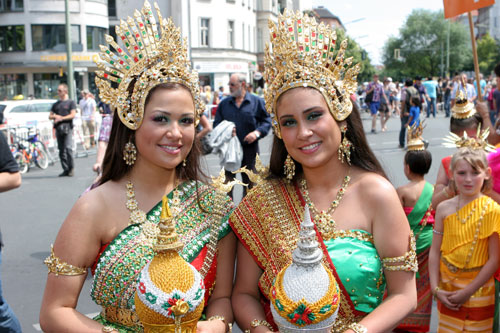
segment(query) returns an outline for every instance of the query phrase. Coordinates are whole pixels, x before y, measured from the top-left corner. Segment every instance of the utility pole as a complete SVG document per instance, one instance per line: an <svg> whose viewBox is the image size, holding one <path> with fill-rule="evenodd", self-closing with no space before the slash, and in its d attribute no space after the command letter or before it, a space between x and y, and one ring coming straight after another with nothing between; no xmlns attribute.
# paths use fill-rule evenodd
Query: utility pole
<svg viewBox="0 0 500 333"><path fill-rule="evenodd" d="M447 48L446 65L446 76L448 77L452 77L450 76L449 67L449 63L450 45L450 20L448 20L447 38Z"/></svg>
<svg viewBox="0 0 500 333"><path fill-rule="evenodd" d="M65 26L66 36L65 40L66 42L67 64L68 91L68 95L71 100L75 100L75 94L74 75L72 58L71 29L69 11L69 0L65 0Z"/></svg>
<svg viewBox="0 0 500 333"><path fill-rule="evenodd" d="M440 72L440 77L443 78L444 66L443 60L444 56L443 43L443 41L441 41L441 45L440 49L441 51L441 55Z"/></svg>

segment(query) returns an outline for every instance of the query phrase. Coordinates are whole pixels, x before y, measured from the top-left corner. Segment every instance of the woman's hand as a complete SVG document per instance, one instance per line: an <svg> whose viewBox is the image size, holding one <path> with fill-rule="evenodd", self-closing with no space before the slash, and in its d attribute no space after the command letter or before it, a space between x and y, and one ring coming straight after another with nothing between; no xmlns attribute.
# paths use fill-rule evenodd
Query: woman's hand
<svg viewBox="0 0 500 333"><path fill-rule="evenodd" d="M448 300L452 303L459 308L461 306L468 300L469 300L471 296L470 293L467 292L466 289L462 289L453 293L452 295L448 296Z"/></svg>

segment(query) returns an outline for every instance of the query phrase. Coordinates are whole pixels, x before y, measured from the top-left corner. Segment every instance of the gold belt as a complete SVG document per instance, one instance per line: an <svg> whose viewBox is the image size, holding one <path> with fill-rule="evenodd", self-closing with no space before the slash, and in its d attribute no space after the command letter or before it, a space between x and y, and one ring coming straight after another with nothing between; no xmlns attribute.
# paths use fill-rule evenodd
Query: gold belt
<svg viewBox="0 0 500 333"><path fill-rule="evenodd" d="M446 267L453 273L462 272L469 272L480 271L482 267L482 266L471 268L460 268L454 265L447 260L443 257L441 257L441 260Z"/></svg>
<svg viewBox="0 0 500 333"><path fill-rule="evenodd" d="M142 327L141 323L137 314L133 311L129 309L110 306L106 307L103 307L103 310L101 314L108 322L117 324L129 327Z"/></svg>

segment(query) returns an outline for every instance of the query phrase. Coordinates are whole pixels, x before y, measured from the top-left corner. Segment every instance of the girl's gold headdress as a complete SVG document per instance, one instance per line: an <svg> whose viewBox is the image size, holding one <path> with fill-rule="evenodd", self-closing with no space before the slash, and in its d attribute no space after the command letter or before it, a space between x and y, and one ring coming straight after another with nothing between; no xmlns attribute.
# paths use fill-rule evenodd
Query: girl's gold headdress
<svg viewBox="0 0 500 333"><path fill-rule="evenodd" d="M278 16L278 24L269 20L270 36L270 43L266 44L265 57L265 69L264 76L268 86L265 92L266 109L273 119L272 123L277 136L281 138L280 127L277 120L276 107L276 102L280 95L290 89L298 87L312 87L318 90L323 95L331 113L338 122L344 120L352 112L352 103L349 96L356 91L357 85L356 77L360 70L360 64L351 67L352 58L343 59L347 45L347 39L342 42L338 51L336 51L336 32L326 25L317 23L315 19L299 12L294 13L285 10L284 14Z"/></svg>
<svg viewBox="0 0 500 333"><path fill-rule="evenodd" d="M463 148L465 147L473 149L479 149L483 150L487 152L491 152L495 151L495 147L488 143L487 139L489 135L489 129L482 131L480 126L478 126L477 133L476 137L469 137L465 131L462 137L450 132L448 136L445 137L443 145L446 147L459 148Z"/></svg>
<svg viewBox="0 0 500 333"><path fill-rule="evenodd" d="M407 137L407 142L408 151L414 151L425 150L425 144L422 137L423 130L425 126L423 126L423 122L419 122L421 123L417 126L415 122L412 126L408 126L407 128L408 132Z"/></svg>
<svg viewBox="0 0 500 333"><path fill-rule="evenodd" d="M170 18L166 19L162 17L158 5L154 3L158 18L158 25L149 2L145 1L141 12L135 11L134 18L128 17L126 22L122 20L116 27L116 35L121 41L121 46L109 35L104 36L108 46L100 45L99 61L95 61L98 68L95 81L99 89L99 95L103 101L116 108L121 121L130 129L135 130L141 125L144 115L144 108L145 100L150 90L155 86L162 83L178 83L184 85L190 90L195 106L195 123L197 123L205 107L200 97L198 74L192 70L187 55L186 41L182 38L180 30L173 23ZM133 90L129 87L133 83Z"/></svg>

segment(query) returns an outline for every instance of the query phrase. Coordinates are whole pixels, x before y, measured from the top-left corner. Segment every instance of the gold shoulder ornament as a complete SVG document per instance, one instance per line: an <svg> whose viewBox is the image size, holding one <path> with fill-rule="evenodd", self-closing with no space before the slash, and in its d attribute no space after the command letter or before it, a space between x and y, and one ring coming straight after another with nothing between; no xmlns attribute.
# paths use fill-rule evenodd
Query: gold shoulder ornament
<svg viewBox="0 0 500 333"><path fill-rule="evenodd" d="M276 112L276 103L280 95L289 90L298 87L311 87L316 89L323 95L331 113L337 121L341 121L348 117L352 110L350 95L356 91L357 85L357 75L361 69L359 63L351 67L352 57L344 59L347 44L347 40L341 41L338 51L336 47L336 32L330 27L322 23L318 24L315 19L299 12L294 13L285 9L284 13L279 15L277 24L269 20L270 40L265 49L265 68L264 77L268 87L265 91L266 110L270 113L276 136L281 139L281 134Z"/></svg>
<svg viewBox="0 0 500 333"><path fill-rule="evenodd" d="M49 273L54 273L56 276L61 275L71 276L82 275L86 273L87 269L71 265L61 260L54 254L53 244L51 244L51 255L44 260L44 264L47 265Z"/></svg>
<svg viewBox="0 0 500 333"><path fill-rule="evenodd" d="M483 150L487 152L491 152L495 151L495 146L488 143L487 139L489 135L489 128L481 132L481 127L479 124L477 131L476 137L469 137L465 130L462 137L450 132L443 140L444 141L443 145L446 147L457 148L468 148L472 149Z"/></svg>
<svg viewBox="0 0 500 333"><path fill-rule="evenodd" d="M212 182L212 186L225 193L226 193L230 192L234 185L238 184L244 186L248 186L237 179L234 180L226 183L225 169L223 167L217 177L211 176Z"/></svg>
<svg viewBox="0 0 500 333"><path fill-rule="evenodd" d="M187 42L183 39L179 28L175 26L170 18L166 19L162 17L158 5L154 3L158 18L158 24L148 1L145 1L141 12L135 11L134 18L128 17L126 22L122 20L116 27L116 35L119 41L115 41L110 35L105 35L106 46L100 44L99 58L96 62L98 68L95 81L98 88L100 98L117 110L120 119L124 125L133 130L138 129L143 120L145 100L150 90L159 84L166 83L178 83L189 89L193 98L195 106L195 124L196 126L205 108L205 104L201 101L198 74L191 70L191 66L187 56Z"/></svg>
<svg viewBox="0 0 500 333"><path fill-rule="evenodd" d="M259 154L257 154L256 157L256 161L255 166L256 172L253 172L253 171L246 168L246 166L243 167L233 172L234 174L241 173L245 173L248 177L251 182L257 184L261 183L264 180L269 176L269 168L263 164L260 158Z"/></svg>

